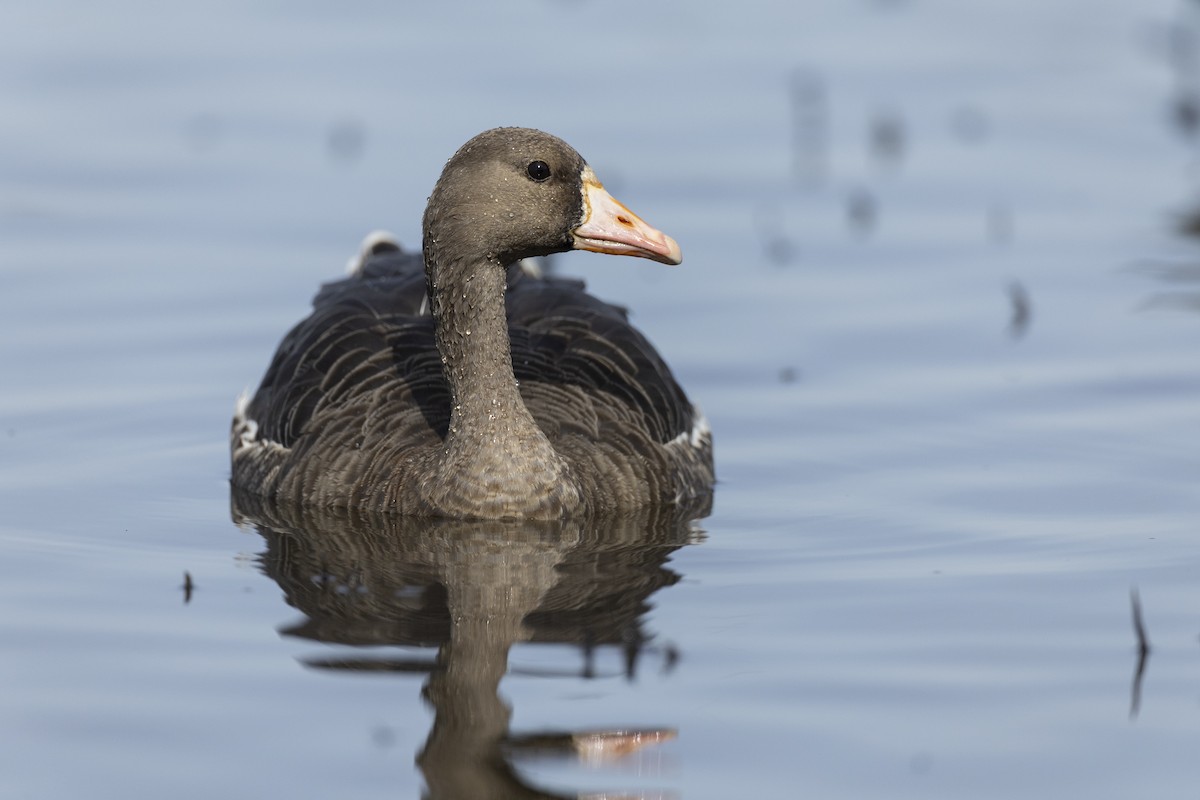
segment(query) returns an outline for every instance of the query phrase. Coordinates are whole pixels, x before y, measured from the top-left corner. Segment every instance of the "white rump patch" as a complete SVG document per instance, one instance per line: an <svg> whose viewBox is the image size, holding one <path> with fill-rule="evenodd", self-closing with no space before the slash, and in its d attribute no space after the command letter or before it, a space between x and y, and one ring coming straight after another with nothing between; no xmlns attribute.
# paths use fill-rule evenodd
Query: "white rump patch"
<svg viewBox="0 0 1200 800"><path fill-rule="evenodd" d="M689 445L693 448L700 448L703 442L711 436L711 428L705 416L698 407L694 406L693 426L690 432L686 431L680 434L668 443L667 446L680 446Z"/></svg>
<svg viewBox="0 0 1200 800"><path fill-rule="evenodd" d="M347 262L346 269L347 275L352 276L358 275L371 254L373 249L381 244L389 244L394 246L398 249L402 249L398 240L394 235L387 231L377 230L368 234L361 243L358 253Z"/></svg>
<svg viewBox="0 0 1200 800"><path fill-rule="evenodd" d="M236 402L231 434L232 451L235 455L251 450L288 452L288 448L276 442L268 440L258 440L259 426L257 421L248 417L248 407L251 397L248 388L240 394Z"/></svg>
<svg viewBox="0 0 1200 800"><path fill-rule="evenodd" d="M235 452L249 448L255 445L257 440L258 424L255 420L249 419L247 415L249 402L251 398L249 389L245 389L237 398L233 420L233 444Z"/></svg>

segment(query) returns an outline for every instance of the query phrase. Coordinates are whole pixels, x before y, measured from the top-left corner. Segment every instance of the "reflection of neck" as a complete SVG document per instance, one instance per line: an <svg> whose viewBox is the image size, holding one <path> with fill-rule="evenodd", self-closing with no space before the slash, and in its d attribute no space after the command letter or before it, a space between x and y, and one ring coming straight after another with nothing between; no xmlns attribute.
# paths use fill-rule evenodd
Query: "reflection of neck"
<svg viewBox="0 0 1200 800"><path fill-rule="evenodd" d="M498 693L512 643L525 638L522 620L537 607L544 593L558 580L555 568L562 555L554 548L510 542L486 559L477 550L447 566L444 574L451 625L449 641L439 650L439 666L426 685L425 695L435 712L434 725L418 760L432 800L523 796L529 793L502 756L501 744L507 735L511 712Z"/></svg>
<svg viewBox="0 0 1200 800"><path fill-rule="evenodd" d="M500 745L507 734L511 711L498 695L498 687L507 667L507 657L511 641L500 641L496 635L503 622L485 618L454 625L451 639L439 652L439 670L432 675L424 692L435 712L434 725L418 760L432 799L486 798L496 794L497 785L515 781L500 752Z"/></svg>

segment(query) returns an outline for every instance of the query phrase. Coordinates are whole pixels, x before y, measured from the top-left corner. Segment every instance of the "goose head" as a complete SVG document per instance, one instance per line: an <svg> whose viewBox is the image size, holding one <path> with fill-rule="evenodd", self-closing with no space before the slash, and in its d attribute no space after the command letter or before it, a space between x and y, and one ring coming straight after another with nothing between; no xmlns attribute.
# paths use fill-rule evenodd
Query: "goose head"
<svg viewBox="0 0 1200 800"><path fill-rule="evenodd" d="M498 128L481 133L462 146L448 161L429 201L424 220L426 255L444 256L449 249L468 259L495 261L506 265L522 258L578 249L610 254L635 256L674 265L682 261L679 245L670 237L651 226L609 194L591 168L572 147L556 137L537 130L518 128Z"/></svg>

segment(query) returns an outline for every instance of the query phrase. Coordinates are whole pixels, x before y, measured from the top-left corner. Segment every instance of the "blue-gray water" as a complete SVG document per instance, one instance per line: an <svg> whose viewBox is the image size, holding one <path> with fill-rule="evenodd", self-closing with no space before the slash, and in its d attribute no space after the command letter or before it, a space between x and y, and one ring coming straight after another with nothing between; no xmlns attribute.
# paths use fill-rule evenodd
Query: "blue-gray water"
<svg viewBox="0 0 1200 800"><path fill-rule="evenodd" d="M643 797L1191 797L1200 775L1200 248L1179 225L1195 198L1200 42L1193 3L875 0L678 5L568 0L496 4L47 2L0 7L0 795L7 797L412 797L476 773L469 736L430 737L436 703L421 696L441 633L404 616L434 583L499 595L496 631L476 639L460 618L460 663L487 665L514 640L500 691L448 692L462 719L524 732L674 728L677 739L604 763L515 755L494 796L617 792ZM445 158L471 134L502 123L544 127L576 145L618 197L682 244L682 268L581 254L558 257L557 268L586 277L595 294L626 304L712 420L720 480L712 515L690 536L573 550L559 541L466 542L350 564L330 594L305 595L305 580L338 570L338 546L291 574L266 536L230 520L226 430L236 394L257 382L277 341L372 228L388 228L415 246L423 202ZM593 592L592 625L627 643L579 647L583 622L527 612L568 585ZM1152 648L1136 698L1137 646L1129 602L1137 587ZM413 595L371 583L395 564ZM371 602L382 590L397 606L373 618ZM366 658L395 669L348 670ZM641 653L628 679L625 649Z"/></svg>

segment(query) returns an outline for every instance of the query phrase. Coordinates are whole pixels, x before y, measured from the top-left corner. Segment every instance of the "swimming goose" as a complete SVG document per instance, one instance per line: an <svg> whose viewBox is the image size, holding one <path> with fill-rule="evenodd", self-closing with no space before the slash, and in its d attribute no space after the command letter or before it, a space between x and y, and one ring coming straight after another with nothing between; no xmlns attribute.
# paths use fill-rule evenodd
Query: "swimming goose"
<svg viewBox="0 0 1200 800"><path fill-rule="evenodd" d="M625 310L588 296L580 281L534 275L520 260L576 248L680 264L681 252L673 239L650 226L609 195L580 154L560 139L533 129L498 128L471 138L447 163L429 199L423 222L423 259L382 236L369 238L350 277L322 287L311 314L284 337L254 397L239 399L231 430L232 482L241 491L288 502L387 511L410 515L489 519L552 519L689 502L710 493L714 478L710 429L648 341L628 323Z"/></svg>

